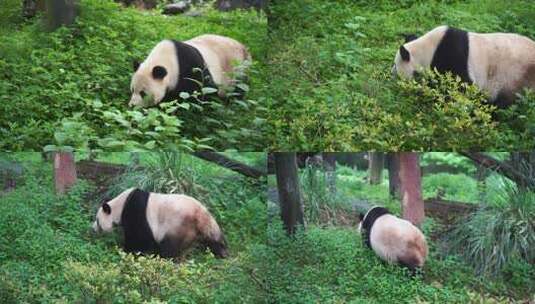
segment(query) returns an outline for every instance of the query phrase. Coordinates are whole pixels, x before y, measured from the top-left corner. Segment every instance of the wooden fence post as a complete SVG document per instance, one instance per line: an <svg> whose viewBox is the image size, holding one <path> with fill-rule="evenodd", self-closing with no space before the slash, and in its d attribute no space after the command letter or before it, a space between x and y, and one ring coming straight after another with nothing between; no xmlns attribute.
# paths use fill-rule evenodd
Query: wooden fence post
<svg viewBox="0 0 535 304"><path fill-rule="evenodd" d="M71 187L76 183L77 177L75 163L74 154L71 152L54 152L54 170L55 188L57 194L64 194Z"/></svg>

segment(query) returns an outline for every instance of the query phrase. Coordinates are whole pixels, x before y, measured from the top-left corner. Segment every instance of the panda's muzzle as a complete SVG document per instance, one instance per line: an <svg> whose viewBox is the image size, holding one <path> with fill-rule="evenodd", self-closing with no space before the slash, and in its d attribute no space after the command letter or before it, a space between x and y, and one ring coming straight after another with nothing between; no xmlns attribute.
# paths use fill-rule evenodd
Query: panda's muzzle
<svg viewBox="0 0 535 304"><path fill-rule="evenodd" d="M397 75L397 71L395 63L392 67L391 71L391 75L394 79Z"/></svg>

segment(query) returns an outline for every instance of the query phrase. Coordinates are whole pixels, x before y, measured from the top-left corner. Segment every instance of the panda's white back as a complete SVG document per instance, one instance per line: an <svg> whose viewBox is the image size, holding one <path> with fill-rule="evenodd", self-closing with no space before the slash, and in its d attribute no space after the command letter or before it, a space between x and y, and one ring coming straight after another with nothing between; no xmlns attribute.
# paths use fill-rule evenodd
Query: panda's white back
<svg viewBox="0 0 535 304"><path fill-rule="evenodd" d="M399 218L390 214L385 214L377 219L373 225L370 234L370 241L372 249L383 259L391 263L395 263L400 262L400 259L410 255L412 256L416 254L418 259L425 260L426 253L422 255L419 249L417 253L411 245L418 244L418 246L425 246L425 239L420 230L408 221Z"/></svg>
<svg viewBox="0 0 535 304"><path fill-rule="evenodd" d="M188 219L195 218L202 222L207 220L207 224L199 223L202 225L218 225L213 220L207 209L198 201L190 196L179 194L171 194L151 193L149 199L147 210L147 220L152 231L156 241L159 242L170 232L177 231L183 227L183 221ZM197 227L191 227L191 233L195 232ZM196 235L191 235L192 239Z"/></svg>
<svg viewBox="0 0 535 304"><path fill-rule="evenodd" d="M230 76L232 72L232 61L241 62L251 59L244 45L231 38L212 34L205 34L183 42L196 48L201 54L214 80L215 84L220 85L230 85L232 80Z"/></svg>
<svg viewBox="0 0 535 304"><path fill-rule="evenodd" d="M535 73L535 42L526 37L520 35L507 33L495 33L483 34L470 32L468 35L470 48L469 51L468 70L470 77L478 86L487 91L492 99L496 98L502 89L508 89L516 91L525 86L535 88L535 74L532 79L533 83L523 83L529 70L526 70L531 67L533 73Z"/></svg>

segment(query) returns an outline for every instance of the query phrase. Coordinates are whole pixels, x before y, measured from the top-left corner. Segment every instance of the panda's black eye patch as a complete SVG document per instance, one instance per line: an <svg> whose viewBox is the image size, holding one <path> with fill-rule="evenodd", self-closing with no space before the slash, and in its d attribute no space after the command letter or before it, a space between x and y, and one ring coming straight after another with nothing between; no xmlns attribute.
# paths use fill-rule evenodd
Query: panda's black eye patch
<svg viewBox="0 0 535 304"><path fill-rule="evenodd" d="M152 74L153 78L158 79L162 79L167 75L167 71L164 67L160 66L155 66L152 71Z"/></svg>
<svg viewBox="0 0 535 304"><path fill-rule="evenodd" d="M146 93L144 91L140 91L140 93L139 93L142 99L146 96Z"/></svg>

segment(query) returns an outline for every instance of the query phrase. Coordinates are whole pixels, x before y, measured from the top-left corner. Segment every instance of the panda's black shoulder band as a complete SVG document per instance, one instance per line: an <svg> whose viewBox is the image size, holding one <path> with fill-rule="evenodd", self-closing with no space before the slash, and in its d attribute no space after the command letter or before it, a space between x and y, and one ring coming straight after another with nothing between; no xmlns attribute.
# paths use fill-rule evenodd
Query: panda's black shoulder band
<svg viewBox="0 0 535 304"><path fill-rule="evenodd" d="M124 243L125 251L130 252L145 252L154 250L158 247L153 236L147 220L146 214L150 193L139 189L133 189L125 201L123 211L121 215L121 222L124 232Z"/></svg>
<svg viewBox="0 0 535 304"><path fill-rule="evenodd" d="M444 34L435 51L432 60L431 67L436 69L441 73L451 72L452 74L457 75L461 78L463 82L470 83L471 81L468 71L469 47L469 41L468 32L466 31L451 27L448 27Z"/></svg>
<svg viewBox="0 0 535 304"><path fill-rule="evenodd" d="M386 208L380 207L375 207L371 209L370 209L366 215L362 223L362 235L364 243L370 248L371 248L370 237L371 230L373 225L378 218L386 214L390 214L390 213Z"/></svg>
<svg viewBox="0 0 535 304"><path fill-rule="evenodd" d="M201 91L198 83L202 83L205 86L214 86L213 78L208 69L207 65L199 51L195 47L180 41L173 40L176 49L176 53L179 67L179 77L178 82L173 92L169 92L173 99L178 98L180 92L187 92L191 94L195 91Z"/></svg>

